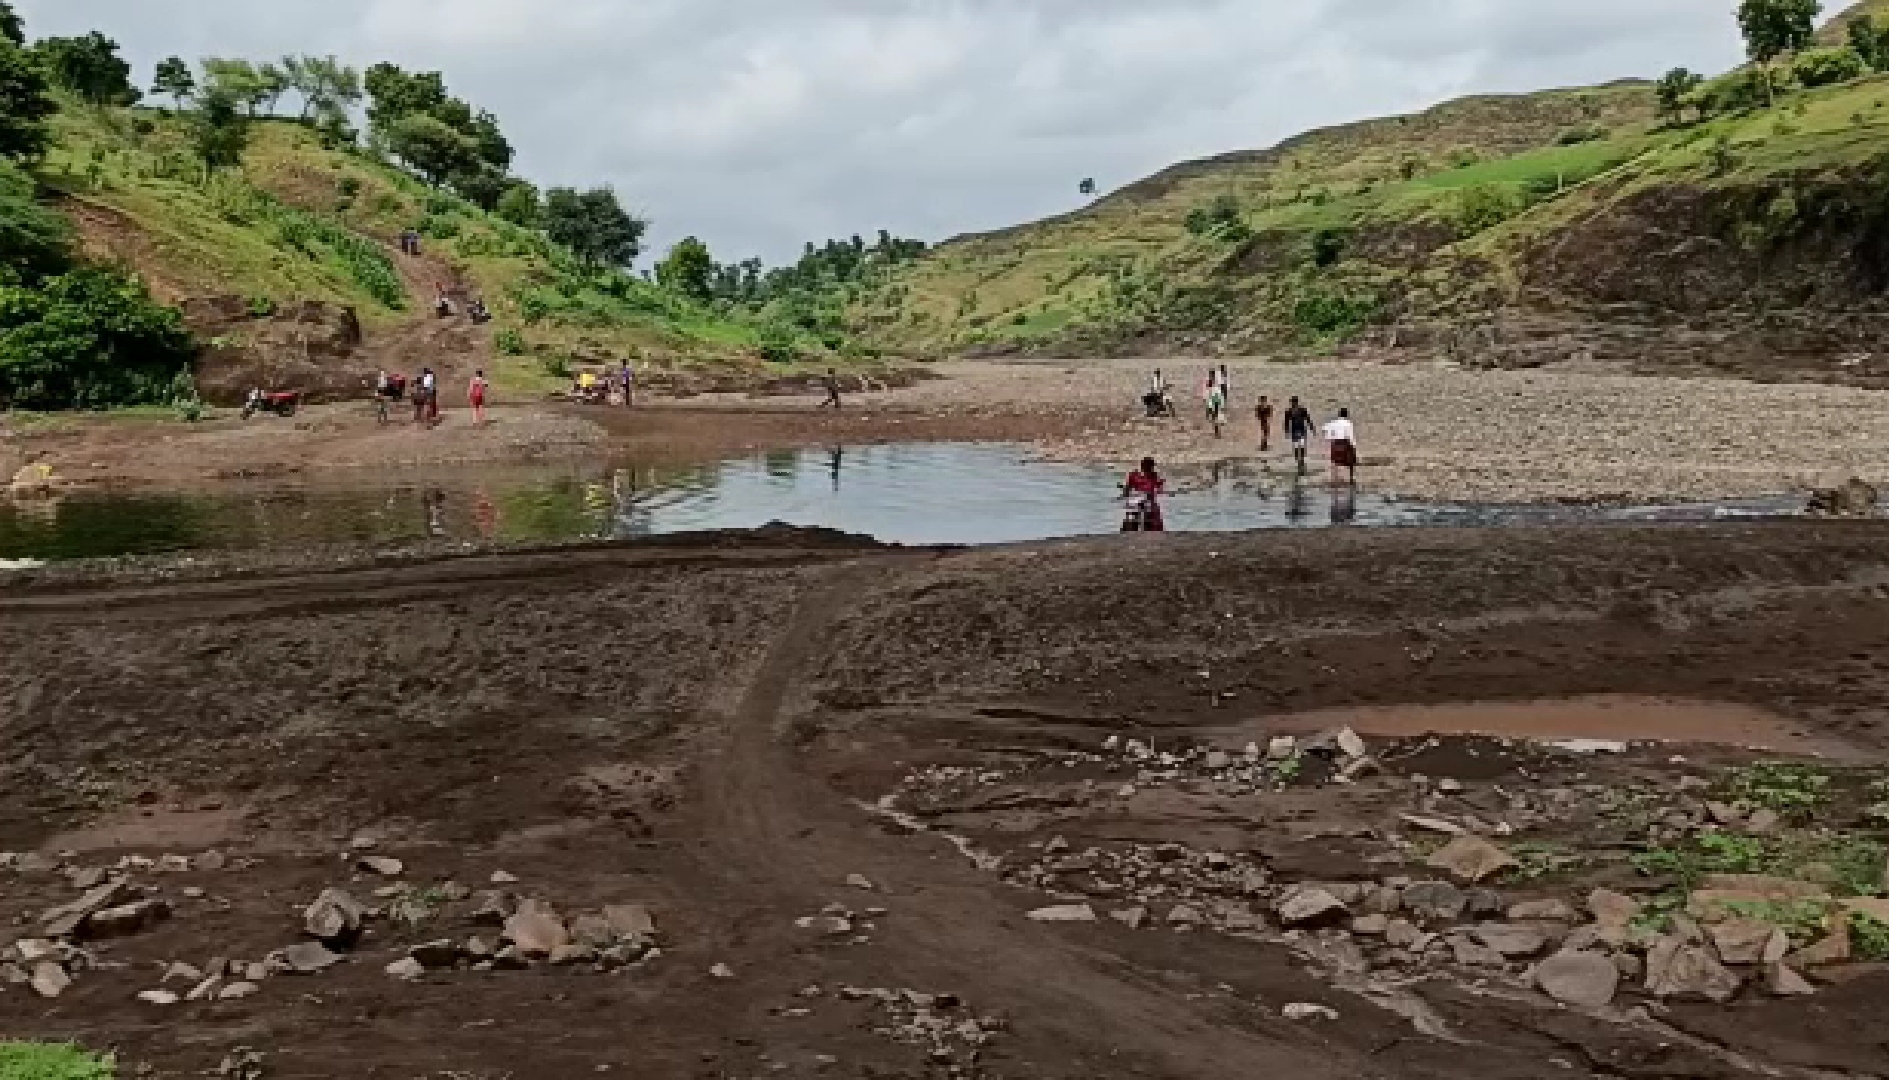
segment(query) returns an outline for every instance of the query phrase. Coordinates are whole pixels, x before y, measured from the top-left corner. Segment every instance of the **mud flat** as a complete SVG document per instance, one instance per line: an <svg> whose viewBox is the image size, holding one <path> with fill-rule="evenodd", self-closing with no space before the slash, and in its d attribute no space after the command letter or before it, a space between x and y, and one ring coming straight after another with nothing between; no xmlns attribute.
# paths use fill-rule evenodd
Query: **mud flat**
<svg viewBox="0 0 1889 1080"><path fill-rule="evenodd" d="M1889 993L1882 903L1889 694L1889 528L1872 522L1402 531L1088 540L952 553L718 540L166 579L46 578L0 590L0 1030L116 1049L128 1076L365 1076L1396 1077L1876 1075L1889 1070L1877 1026ZM1649 700L1691 710L1667 728L1598 731L1575 713ZM1814 754L1752 735L1805 733ZM1601 733L1620 747L1555 745ZM1522 707L1526 730L1488 716Z"/></svg>

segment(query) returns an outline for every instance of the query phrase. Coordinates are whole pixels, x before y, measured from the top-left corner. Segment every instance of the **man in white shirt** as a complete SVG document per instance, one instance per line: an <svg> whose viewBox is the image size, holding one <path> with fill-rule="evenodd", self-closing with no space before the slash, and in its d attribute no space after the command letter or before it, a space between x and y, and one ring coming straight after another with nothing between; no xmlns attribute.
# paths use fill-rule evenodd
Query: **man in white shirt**
<svg viewBox="0 0 1889 1080"><path fill-rule="evenodd" d="M1347 409L1341 409L1337 418L1324 425L1323 433L1330 450L1333 486L1338 485L1340 469L1347 470L1350 484L1355 486L1358 457L1355 439L1355 429Z"/></svg>

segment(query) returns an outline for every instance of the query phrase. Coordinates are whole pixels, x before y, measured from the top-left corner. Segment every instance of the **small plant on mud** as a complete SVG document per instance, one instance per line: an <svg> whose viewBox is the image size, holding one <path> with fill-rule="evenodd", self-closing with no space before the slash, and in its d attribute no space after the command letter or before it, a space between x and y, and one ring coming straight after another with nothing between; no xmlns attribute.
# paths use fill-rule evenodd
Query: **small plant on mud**
<svg viewBox="0 0 1889 1080"><path fill-rule="evenodd" d="M1296 754L1273 764L1272 769L1274 777L1282 784L1290 785L1303 773L1304 763L1302 756Z"/></svg>
<svg viewBox="0 0 1889 1080"><path fill-rule="evenodd" d="M1764 921L1783 929L1794 945L1800 947L1822 939L1829 931L1833 907L1826 901L1807 900L1802 901L1753 903L1731 902L1724 905L1725 909L1738 916Z"/></svg>
<svg viewBox="0 0 1889 1080"><path fill-rule="evenodd" d="M1889 923L1857 911L1849 916L1849 925L1853 952L1857 959L1867 962L1889 961Z"/></svg>
<svg viewBox="0 0 1889 1080"><path fill-rule="evenodd" d="M403 923L410 928L416 928L435 918L451 898L443 887L435 885L422 889L410 889L400 894L389 904L388 913L391 919Z"/></svg>
<svg viewBox="0 0 1889 1080"><path fill-rule="evenodd" d="M112 1080L117 1074L114 1061L110 1056L102 1057L88 1053L72 1045L19 1042L0 1042L0 1078L7 1080Z"/></svg>
<svg viewBox="0 0 1889 1080"><path fill-rule="evenodd" d="M1830 799L1831 776L1812 765L1780 762L1763 762L1735 770L1728 779L1727 790L1736 799L1767 808L1788 817L1801 818Z"/></svg>
<svg viewBox="0 0 1889 1080"><path fill-rule="evenodd" d="M542 367L545 374L553 379L567 380L573 377L573 369L571 359L567 356L554 353L543 358Z"/></svg>
<svg viewBox="0 0 1889 1080"><path fill-rule="evenodd" d="M1534 881L1580 868L1590 863L1588 857L1562 845L1550 842L1523 842L1511 846L1510 853L1520 864L1508 872L1509 880L1519 882Z"/></svg>

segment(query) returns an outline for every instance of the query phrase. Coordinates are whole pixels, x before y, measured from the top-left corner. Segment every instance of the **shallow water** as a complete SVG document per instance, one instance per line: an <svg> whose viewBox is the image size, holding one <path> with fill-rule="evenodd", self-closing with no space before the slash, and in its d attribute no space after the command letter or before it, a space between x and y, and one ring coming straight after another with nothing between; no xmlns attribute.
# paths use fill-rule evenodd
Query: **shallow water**
<svg viewBox="0 0 1889 1080"><path fill-rule="evenodd" d="M768 453L695 466L577 463L542 468L359 474L315 484L236 485L185 492L82 492L45 499L0 500L0 559L71 559L216 550L291 549L325 545L392 546L420 540L526 543L600 539L757 527L774 522L841 530L906 544L987 544L1116 532L1121 522L1120 473L1100 466L1032 461L1020 448L977 444L909 444ZM1524 523L1649 517L1688 519L1784 512L1784 503L1609 509L1429 505L1328 488L1320 474L1304 480L1236 463L1174 477L1164 508L1172 531Z"/></svg>

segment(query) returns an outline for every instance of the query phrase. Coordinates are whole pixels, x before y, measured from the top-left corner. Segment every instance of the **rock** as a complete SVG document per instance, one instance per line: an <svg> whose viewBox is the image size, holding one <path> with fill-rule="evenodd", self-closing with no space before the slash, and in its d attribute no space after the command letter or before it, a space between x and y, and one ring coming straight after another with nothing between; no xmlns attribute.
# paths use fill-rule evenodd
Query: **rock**
<svg viewBox="0 0 1889 1080"><path fill-rule="evenodd" d="M316 974L340 962L340 957L319 942L302 942L280 951L280 955L290 973L305 975Z"/></svg>
<svg viewBox="0 0 1889 1080"><path fill-rule="evenodd" d="M197 982L185 997L187 1001L195 1002L205 1000L215 995L223 983L223 977L220 973L203 978Z"/></svg>
<svg viewBox="0 0 1889 1080"><path fill-rule="evenodd" d="M1132 929L1139 929L1146 923L1149 913L1147 908L1140 906L1111 912L1111 918Z"/></svg>
<svg viewBox="0 0 1889 1080"><path fill-rule="evenodd" d="M160 899L150 899L94 912L84 921L83 932L87 938L106 939L133 936L151 928L171 914L170 904Z"/></svg>
<svg viewBox="0 0 1889 1080"><path fill-rule="evenodd" d="M127 904L137 899L137 892L124 879L114 879L89 891L73 902L47 911L42 917L42 929L47 936L58 938L75 936L93 913L103 910Z"/></svg>
<svg viewBox="0 0 1889 1080"><path fill-rule="evenodd" d="M1705 805L1708 815L1713 822L1721 826L1729 826L1741 823L1744 819L1744 814L1732 805L1716 801L1708 801Z"/></svg>
<svg viewBox="0 0 1889 1080"><path fill-rule="evenodd" d="M173 982L186 983L193 986L203 981L206 976L204 971L191 965L182 963L172 963L167 969L165 974L160 981L163 985Z"/></svg>
<svg viewBox="0 0 1889 1080"><path fill-rule="evenodd" d="M849 874L846 879L846 885L852 888L867 891L873 891L875 887L873 882L862 874Z"/></svg>
<svg viewBox="0 0 1889 1080"><path fill-rule="evenodd" d="M1282 761L1295 757L1298 751L1296 738L1289 735L1272 737L1268 742L1267 756L1270 761Z"/></svg>
<svg viewBox="0 0 1889 1080"><path fill-rule="evenodd" d="M597 950L607 949L617 943L618 937L614 927L605 917L598 915L582 915L570 922L570 933L573 943Z"/></svg>
<svg viewBox="0 0 1889 1080"><path fill-rule="evenodd" d="M1780 815L1769 808L1760 808L1751 813L1745 822L1744 828L1747 833L1760 836L1769 835L1777 831L1781 823Z"/></svg>
<svg viewBox="0 0 1889 1080"><path fill-rule="evenodd" d="M270 974L270 970L267 964L258 962L245 965L240 973L244 981L260 983L266 980Z"/></svg>
<svg viewBox="0 0 1889 1080"><path fill-rule="evenodd" d="M49 999L59 997L73 982L62 966L55 963L44 962L33 966L30 981L31 988L41 996Z"/></svg>
<svg viewBox="0 0 1889 1080"><path fill-rule="evenodd" d="M1465 790L1465 786L1462 782L1452 778L1442 778L1437 780L1436 785L1438 791L1447 794L1460 794Z"/></svg>
<svg viewBox="0 0 1889 1080"><path fill-rule="evenodd" d="M1641 904L1630 896L1600 887L1589 894L1587 901L1588 910L1595 918L1600 939L1614 946L1621 946L1627 941L1631 924L1641 913Z"/></svg>
<svg viewBox="0 0 1889 1080"><path fill-rule="evenodd" d="M177 1004L181 999L179 995L172 991L159 989L142 991L136 995L137 1000L144 1003L159 1006L169 1006Z"/></svg>
<svg viewBox="0 0 1889 1080"><path fill-rule="evenodd" d="M724 963L719 963L712 966L709 972L711 976L720 979L732 979L736 977L736 974L730 966Z"/></svg>
<svg viewBox="0 0 1889 1080"><path fill-rule="evenodd" d="M1645 983L1647 991L1657 998L1707 999L1719 1004L1728 1001L1738 992L1742 979L1719 963L1706 947L1688 942L1679 936L1667 935L1655 940L1647 953Z"/></svg>
<svg viewBox="0 0 1889 1080"><path fill-rule="evenodd" d="M1409 948L1423 936L1419 928L1406 919L1390 919L1383 934L1389 944L1401 948Z"/></svg>
<svg viewBox="0 0 1889 1080"><path fill-rule="evenodd" d="M657 930L651 913L646 906L638 904L608 906L604 909L603 916L618 939L641 945L653 944L657 938Z"/></svg>
<svg viewBox="0 0 1889 1080"><path fill-rule="evenodd" d="M1853 478L1841 487L1814 490L1806 506L1806 512L1814 516L1838 516L1865 517L1875 515L1879 502L1879 494L1876 488L1861 479Z"/></svg>
<svg viewBox="0 0 1889 1080"><path fill-rule="evenodd" d="M1206 756L1204 764L1207 769L1217 771L1227 769L1231 764L1231 756L1223 751L1216 750L1209 752Z"/></svg>
<svg viewBox="0 0 1889 1080"><path fill-rule="evenodd" d="M502 870L498 870L493 872L489 879L490 883L495 885L514 884L520 881L518 877L508 872Z"/></svg>
<svg viewBox="0 0 1889 1080"><path fill-rule="evenodd" d="M237 981L224 986L217 994L217 1000L222 1001L228 1001L239 1000L253 996L260 992L261 988L257 983L249 981Z"/></svg>
<svg viewBox="0 0 1889 1080"><path fill-rule="evenodd" d="M1516 903L1507 910L1507 917L1513 921L1528 921L1573 923L1579 920L1579 915L1569 903L1558 899Z"/></svg>
<svg viewBox="0 0 1889 1080"><path fill-rule="evenodd" d="M1503 870L1518 865L1515 860L1499 847L1479 837L1464 835L1455 838L1428 859L1426 864L1432 868L1445 871L1464 881L1479 882Z"/></svg>
<svg viewBox="0 0 1889 1080"><path fill-rule="evenodd" d="M1764 902L1790 902L1802 900L1820 900L1829 898L1829 892L1823 887L1804 880L1765 875L1707 874L1700 882L1699 889L1711 891L1716 890L1754 894Z"/></svg>
<svg viewBox="0 0 1889 1080"><path fill-rule="evenodd" d="M1623 978L1632 979L1638 979L1644 975L1645 965L1642 959L1637 955L1627 952L1620 952L1612 955L1612 963Z"/></svg>
<svg viewBox="0 0 1889 1080"><path fill-rule="evenodd" d="M1354 919L1351 925L1351 931L1354 935L1369 937L1383 937L1387 932L1391 921L1388 916L1380 914L1365 915Z"/></svg>
<svg viewBox="0 0 1889 1080"><path fill-rule="evenodd" d="M1448 882L1417 882L1404 889L1401 897L1403 908L1422 918L1434 921L1453 921L1461 916L1468 901L1463 891Z"/></svg>
<svg viewBox="0 0 1889 1080"><path fill-rule="evenodd" d="M1281 1014L1284 1019L1295 1022L1314 1020L1337 1021L1340 1017L1339 1012L1331 1007L1312 1003L1289 1003L1282 1008Z"/></svg>
<svg viewBox="0 0 1889 1080"><path fill-rule="evenodd" d="M345 891L338 889L327 889L304 911L304 930L307 935L331 947L344 948L351 946L359 937L363 926L366 908Z"/></svg>
<svg viewBox="0 0 1889 1080"><path fill-rule="evenodd" d="M495 890L487 890L473 894L467 918L476 925L491 926L502 926L517 910L516 902L510 894Z"/></svg>
<svg viewBox="0 0 1889 1080"><path fill-rule="evenodd" d="M555 950L570 943L569 932L562 918L547 905L528 900L521 903L516 914L504 922L503 937L512 943L523 956L538 958L547 957Z"/></svg>
<svg viewBox="0 0 1889 1080"><path fill-rule="evenodd" d="M96 888L106 881L107 872L103 868L93 867L76 869L70 872L68 879L74 888L86 891Z"/></svg>
<svg viewBox="0 0 1889 1080"><path fill-rule="evenodd" d="M366 856L356 860L355 865L357 870L376 874L387 877L396 877L404 873L404 863L399 859L382 856Z"/></svg>
<svg viewBox="0 0 1889 1080"><path fill-rule="evenodd" d="M219 872L225 869L228 864L227 856L219 851L212 850L198 855L193 861L194 868L200 872Z"/></svg>
<svg viewBox="0 0 1889 1080"><path fill-rule="evenodd" d="M599 951L588 944L574 942L553 949L548 958L548 962L554 966L569 966L596 962L599 958Z"/></svg>
<svg viewBox="0 0 1889 1080"><path fill-rule="evenodd" d="M1837 918L1831 932L1821 940L1790 955L1787 960L1793 968L1808 969L1844 963L1850 960L1852 955L1851 937L1847 918Z"/></svg>
<svg viewBox="0 0 1889 1080"><path fill-rule="evenodd" d="M408 951L408 956L428 969L452 969L460 958L460 950L456 943L449 939L441 939L411 947Z"/></svg>
<svg viewBox="0 0 1889 1080"><path fill-rule="evenodd" d="M1478 943L1463 935L1451 935L1446 939L1452 951L1456 963L1463 966L1478 967L1504 967L1507 961L1503 954L1493 949Z"/></svg>
<svg viewBox="0 0 1889 1080"><path fill-rule="evenodd" d="M1339 730L1334 737L1336 746L1346 759L1362 758L1368 754L1368 748L1364 740L1350 727L1346 727Z"/></svg>
<svg viewBox="0 0 1889 1080"><path fill-rule="evenodd" d="M1403 908L1400 891L1394 888L1379 886L1370 889L1360 901L1360 910L1366 914L1394 915Z"/></svg>
<svg viewBox="0 0 1889 1080"><path fill-rule="evenodd" d="M1477 917L1500 916L1504 912L1505 902L1500 893L1491 889L1473 889L1466 892L1466 910L1469 915Z"/></svg>
<svg viewBox="0 0 1889 1080"><path fill-rule="evenodd" d="M1710 936L1722 963L1734 965L1754 965L1776 962L1788 952L1788 939L1782 930L1773 924L1759 919L1740 917L1727 920L1710 928Z"/></svg>
<svg viewBox="0 0 1889 1080"><path fill-rule="evenodd" d="M1302 888L1290 894L1278 904L1275 910L1282 923L1289 927L1300 927L1334 922L1349 915L1346 905L1328 891L1317 888Z"/></svg>
<svg viewBox="0 0 1889 1080"><path fill-rule="evenodd" d="M61 955L61 948L56 942L44 939L22 939L14 943L14 947L22 962L29 964L57 960Z"/></svg>
<svg viewBox="0 0 1889 1080"><path fill-rule="evenodd" d="M1440 818L1408 814L1399 814L1400 820L1418 829L1456 837L1465 835L1467 830L1452 822Z"/></svg>
<svg viewBox="0 0 1889 1080"><path fill-rule="evenodd" d="M1093 908L1086 904L1072 904L1045 907L1028 912L1028 918L1035 922L1056 923L1096 922L1097 918Z"/></svg>
<svg viewBox="0 0 1889 1080"><path fill-rule="evenodd" d="M1587 1008L1601 1008L1611 1003L1617 992L1621 974L1609 958L1600 954L1585 952L1562 952L1541 962L1536 969L1536 982L1541 990L1556 1001Z"/></svg>
<svg viewBox="0 0 1889 1080"><path fill-rule="evenodd" d="M426 973L427 968L422 962L412 956L408 956L395 961L385 966L384 973L394 978L410 981L422 978Z"/></svg>
<svg viewBox="0 0 1889 1080"><path fill-rule="evenodd" d="M1482 944L1506 957L1526 957L1538 954L1547 944L1547 938L1540 931L1519 924L1485 923L1471 929L1470 934Z"/></svg>
<svg viewBox="0 0 1889 1080"><path fill-rule="evenodd" d="M1167 921L1169 925L1178 927L1183 926L1191 927L1203 925L1207 921L1198 909L1190 905L1180 904L1171 908L1167 916Z"/></svg>
<svg viewBox="0 0 1889 1080"><path fill-rule="evenodd" d="M496 951L492 943L483 938L475 936L467 939L460 949L467 958L475 963L493 958Z"/></svg>
<svg viewBox="0 0 1889 1080"><path fill-rule="evenodd" d="M1781 962L1771 964L1766 968L1765 983L1767 992L1775 996L1806 996L1816 993L1815 988L1806 980L1789 966Z"/></svg>

